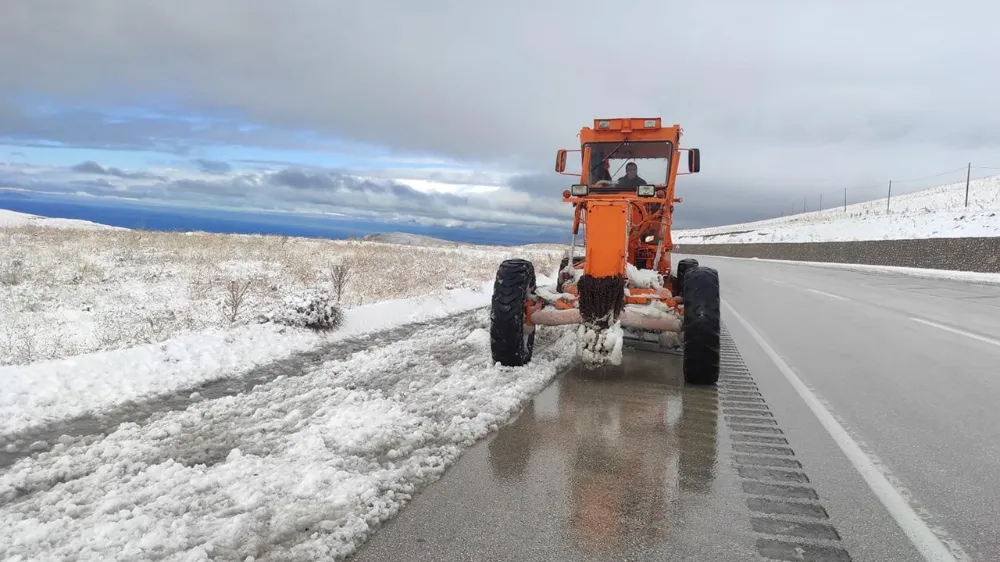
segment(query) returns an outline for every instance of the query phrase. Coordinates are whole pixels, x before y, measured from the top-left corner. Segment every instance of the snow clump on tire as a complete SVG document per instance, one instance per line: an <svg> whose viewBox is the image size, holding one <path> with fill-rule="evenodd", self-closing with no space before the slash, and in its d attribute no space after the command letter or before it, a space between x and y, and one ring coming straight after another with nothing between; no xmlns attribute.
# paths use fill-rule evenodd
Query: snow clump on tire
<svg viewBox="0 0 1000 562"><path fill-rule="evenodd" d="M316 290L298 294L286 296L281 303L274 306L259 319L263 322L271 322L295 327L312 329L318 331L328 331L341 327L343 320L343 312L334 295L322 290Z"/></svg>

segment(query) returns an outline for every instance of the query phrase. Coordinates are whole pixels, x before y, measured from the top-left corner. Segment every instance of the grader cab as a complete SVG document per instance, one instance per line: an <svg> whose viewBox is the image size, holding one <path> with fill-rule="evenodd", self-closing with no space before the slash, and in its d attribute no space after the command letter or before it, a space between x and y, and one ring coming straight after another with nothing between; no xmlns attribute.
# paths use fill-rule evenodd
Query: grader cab
<svg viewBox="0 0 1000 562"><path fill-rule="evenodd" d="M594 126L580 129L580 173L566 171L569 150L557 151L555 172L579 177L563 194L563 201L574 206L571 241L553 287L537 287L534 265L525 259L509 259L500 264L495 281L491 315L491 347L494 361L506 366L521 366L531 361L536 327L578 324L578 352L587 366L620 362L626 340L681 350L685 381L692 384L716 384L719 373L720 341L720 298L718 272L691 259L680 260L675 271L671 261L672 250L671 227L674 205L683 201L675 196L676 176L700 172L700 150L679 147L682 133L679 125L663 126L660 118L595 119ZM679 172L682 153L686 153L687 172ZM582 255L577 251L578 241L582 242Z"/></svg>

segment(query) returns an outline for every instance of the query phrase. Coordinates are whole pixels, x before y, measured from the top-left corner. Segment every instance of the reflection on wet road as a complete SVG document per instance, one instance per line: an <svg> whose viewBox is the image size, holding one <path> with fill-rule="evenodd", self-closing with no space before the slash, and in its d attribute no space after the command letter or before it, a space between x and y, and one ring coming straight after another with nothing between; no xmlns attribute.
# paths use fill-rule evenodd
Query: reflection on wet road
<svg viewBox="0 0 1000 562"><path fill-rule="evenodd" d="M441 480L428 488L361 548L353 560L742 560L754 558L754 538L738 477L726 450L720 454L721 426L718 389L683 386L678 356L630 351L621 367L600 374L575 370L564 374L528 404L517 420L468 452Z"/></svg>
<svg viewBox="0 0 1000 562"><path fill-rule="evenodd" d="M690 389L683 395L678 387L656 382L644 362L631 362L617 370L621 380L596 379L581 371L568 374L526 409L516 425L504 429L488 445L490 465L495 480L515 485L527 477L531 455L545 455L547 463L557 462L565 466L564 477L568 490L569 534L580 549L594 555L625 552L631 545L648 546L663 541L678 515L674 504L680 491L708 491L717 469L717 402L715 389Z"/></svg>

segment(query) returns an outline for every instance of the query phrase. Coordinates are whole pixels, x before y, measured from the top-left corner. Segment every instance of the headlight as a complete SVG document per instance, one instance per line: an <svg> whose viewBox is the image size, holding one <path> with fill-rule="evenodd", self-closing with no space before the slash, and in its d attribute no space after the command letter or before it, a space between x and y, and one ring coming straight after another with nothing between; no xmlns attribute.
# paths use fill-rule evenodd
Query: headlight
<svg viewBox="0 0 1000 562"><path fill-rule="evenodd" d="M640 197L654 197L656 188L654 185L642 185L637 187L637 195Z"/></svg>
<svg viewBox="0 0 1000 562"><path fill-rule="evenodd" d="M644 238L644 242L647 244L651 244L654 240L655 239L654 235L648 235Z"/></svg>
<svg viewBox="0 0 1000 562"><path fill-rule="evenodd" d="M584 184L579 184L571 186L571 195L579 197L586 196L589 191L588 185Z"/></svg>

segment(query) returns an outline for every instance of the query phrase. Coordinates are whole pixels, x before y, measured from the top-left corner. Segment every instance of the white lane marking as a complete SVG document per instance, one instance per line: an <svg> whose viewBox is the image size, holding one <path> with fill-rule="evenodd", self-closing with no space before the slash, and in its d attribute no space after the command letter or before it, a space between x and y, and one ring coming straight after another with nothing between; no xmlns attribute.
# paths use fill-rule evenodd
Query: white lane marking
<svg viewBox="0 0 1000 562"><path fill-rule="evenodd" d="M806 288L806 290L811 292L831 298L840 300L845 301L849 300L848 298L838 295L818 290L810 288Z"/></svg>
<svg viewBox="0 0 1000 562"><path fill-rule="evenodd" d="M953 553L908 503L900 490L896 489L849 434L791 368L748 322L724 299L723 304L748 332L774 363L808 406L900 527L914 546L928 562L956 562L969 559L956 544L954 548L959 552Z"/></svg>
<svg viewBox="0 0 1000 562"><path fill-rule="evenodd" d="M976 340L997 346L1000 346L1000 340L998 340L977 334L934 322L915 317L910 317L911 320L943 330L968 337Z"/></svg>

